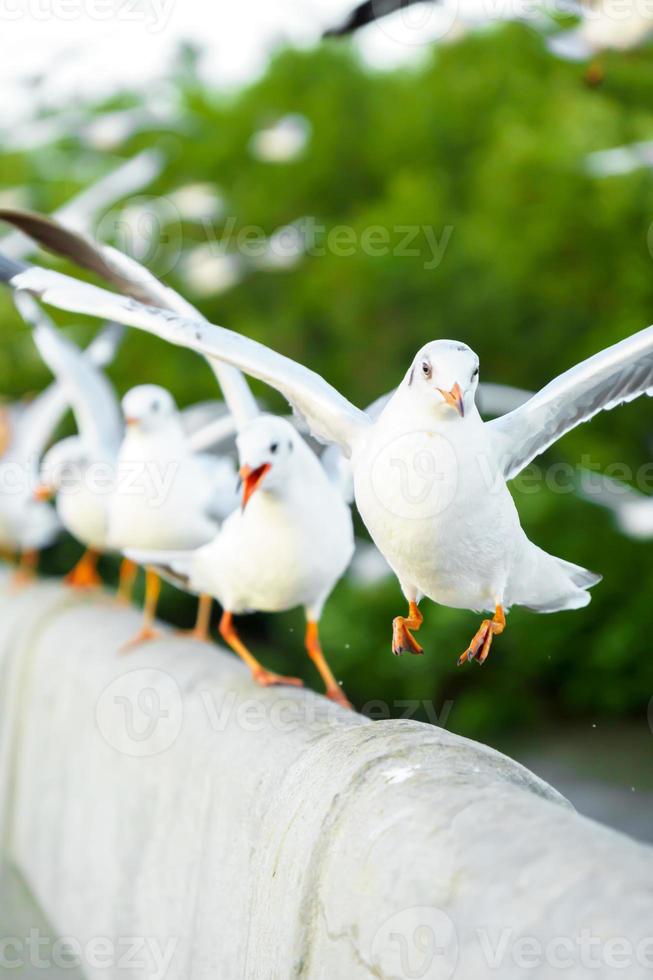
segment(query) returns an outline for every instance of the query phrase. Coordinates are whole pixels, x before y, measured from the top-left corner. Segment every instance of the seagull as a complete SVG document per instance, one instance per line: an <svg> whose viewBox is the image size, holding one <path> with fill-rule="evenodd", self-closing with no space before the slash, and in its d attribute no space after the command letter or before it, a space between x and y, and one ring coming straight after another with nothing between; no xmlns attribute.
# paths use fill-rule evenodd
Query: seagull
<svg viewBox="0 0 653 980"><path fill-rule="evenodd" d="M466 344L455 340L433 340L418 350L400 384L375 420L350 402L318 374L263 345L224 328L157 309L41 268L33 267L10 276L10 285L62 310L113 319L233 365L277 389L303 415L315 437L338 444L351 463L356 504L371 537L392 568L408 603L408 614L393 620L392 649L395 654L423 652L413 635L424 621L418 605L424 597L450 607L490 612L457 662L486 662L494 637L506 629L505 611L517 604L541 613L585 607L590 601L589 589L598 583L601 576L546 552L528 540L506 483L564 434L600 412L653 391L653 327L649 327L592 356L556 378L515 411L484 423L474 402L479 376L479 358Z"/></svg>
<svg viewBox="0 0 653 980"><path fill-rule="evenodd" d="M306 619L305 647L325 683L327 697L344 707L351 706L328 665L320 643L318 625L325 602L350 563L354 551L352 516L337 481L332 480L321 462L288 420L263 413L240 431L237 440L242 486L242 505L228 517L212 541L195 551L183 553L128 550L128 555L136 562L157 568L190 592L215 596L223 610L218 632L250 668L254 681L265 686L280 684L301 685L300 679L279 675L264 668L239 638L232 617L253 611L280 612L303 606Z"/></svg>
<svg viewBox="0 0 653 980"><path fill-rule="evenodd" d="M65 438L54 445L44 455L41 464L38 484L33 491L36 499L44 502L55 499L56 512L63 527L86 546L84 554L64 580L70 587L83 589L101 586L102 582L97 572L97 562L101 554L107 550L106 533L108 494L112 483L113 467L123 434L123 427L119 404L112 386L98 365L85 356L74 343L63 336L33 299L26 294L14 294L15 303L24 321L31 327L33 339L42 359L52 372L71 406L79 434ZM108 324L102 337L105 343L110 345L111 358L116 354L125 329L116 324ZM102 491L91 477L94 471L105 471ZM126 567L120 579L126 581L130 570ZM106 471L110 474L108 487Z"/></svg>
<svg viewBox="0 0 653 980"><path fill-rule="evenodd" d="M281 521L285 536L266 531L264 521L259 521L261 538L259 549L267 547L268 567L280 563L282 555L294 555L299 538L305 539L304 550L320 549L325 526L334 525L334 545L343 521L343 506L347 519L347 546L341 549L334 576L325 551L323 572L311 577L319 582L307 600L304 586L297 591L293 602L290 592L273 592L260 608L291 608L303 604L308 618L306 646L326 684L328 697L344 705L349 704L328 667L320 646L318 628L319 617L326 599L349 563L354 549L351 513L351 470L343 464L342 453L328 448L317 463L321 489L316 492L323 505L321 510L308 505L296 512L295 521ZM114 250L103 249L56 226L39 216L12 213L11 220L48 247L61 251L116 283L124 292L150 296L161 305L179 310L196 318L201 315L177 294L162 285L144 269ZM224 393L239 434L239 448L250 446L252 428L263 417L268 427L277 422L288 423L270 416L261 416L242 373L216 358L207 358ZM234 629L232 619L235 610L226 608L221 624L221 634L236 653L252 666L254 659L244 646ZM240 474L245 490L252 485L252 471L259 471L242 453ZM297 433L289 439L291 445L299 447L296 454L297 460L305 459L308 452L313 461L316 456ZM262 683L270 683L271 674L258 665L253 672L255 679ZM276 481L265 470L261 498L266 499L267 488ZM258 609L259 593L253 590L246 608ZM155 545L140 545L148 550L174 547L159 539ZM0 278L6 279L16 265L3 266L0 260ZM262 514L271 520L275 510L261 506ZM240 532L246 534L253 517L249 516ZM150 568L150 582L157 581L153 564ZM146 635L151 635L153 617L151 613ZM306 475L315 474L315 465L312 461ZM270 454L278 441L270 436ZM216 433L216 425L207 427L213 437ZM281 468L278 461L274 461L276 474ZM300 464L294 461L289 474ZM209 626L207 614L203 622L204 627Z"/></svg>
<svg viewBox="0 0 653 980"><path fill-rule="evenodd" d="M158 385L141 385L129 391L122 401L126 432L116 460L117 484L109 502L107 537L108 545L125 553L130 549L192 549L206 543L216 535L222 521L237 505L235 468L228 459L194 452L184 428L182 417L170 393ZM160 588L159 578L150 567L146 567L146 597L142 628L122 650L128 650L160 635L154 624ZM203 641L208 634L211 606L210 598L201 595L196 625L190 636Z"/></svg>
<svg viewBox="0 0 653 980"><path fill-rule="evenodd" d="M60 532L61 524L54 509L46 501L35 499L34 491L38 484L40 461L68 407L68 397L65 385L55 381L31 403L6 408L3 412L4 451L0 460L0 476L3 484L0 493L0 547L9 552L19 551L21 555L20 579L27 579L36 568L38 552L52 544ZM109 364L116 354L125 329L116 325L110 325L100 332L80 358L93 371ZM41 310L42 322L47 319Z"/></svg>

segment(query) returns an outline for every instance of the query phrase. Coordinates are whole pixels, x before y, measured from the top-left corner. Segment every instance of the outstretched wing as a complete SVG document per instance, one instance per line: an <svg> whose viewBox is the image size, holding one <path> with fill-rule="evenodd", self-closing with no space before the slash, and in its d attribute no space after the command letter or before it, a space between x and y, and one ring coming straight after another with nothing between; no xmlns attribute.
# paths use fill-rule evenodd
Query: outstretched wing
<svg viewBox="0 0 653 980"><path fill-rule="evenodd" d="M0 209L0 219L8 222L50 251L70 259L81 267L93 272L112 285L120 292L141 302L177 313L182 316L207 322L201 314L175 291L161 282L141 264L112 247L102 245L42 215L15 209ZM210 362L229 408L239 428L258 415L258 407L245 379L239 370L215 360Z"/></svg>
<svg viewBox="0 0 653 980"><path fill-rule="evenodd" d="M582 362L556 378L517 409L487 424L501 468L506 479L514 477L533 459L575 426L590 419L601 410L608 410L644 394L653 395L653 327L649 327Z"/></svg>
<svg viewBox="0 0 653 980"><path fill-rule="evenodd" d="M110 383L99 368L55 327L31 296L24 293L15 293L15 302L24 320L31 325L35 343L41 356L60 384L65 396L72 408L80 435L90 451L96 454L117 452L123 435L122 415L117 397ZM95 355L102 353L100 344L102 335L96 343ZM111 335L107 342L111 348Z"/></svg>
<svg viewBox="0 0 653 980"><path fill-rule="evenodd" d="M145 330L174 344L195 350L211 360L222 360L259 379L280 391L300 414L304 416L312 432L320 440L339 443L347 457L371 423L367 415L354 406L318 374L298 363L244 336L199 320L180 316L75 280L67 276L37 267L33 267L11 279L10 284L15 289L24 290L61 309L113 320Z"/></svg>

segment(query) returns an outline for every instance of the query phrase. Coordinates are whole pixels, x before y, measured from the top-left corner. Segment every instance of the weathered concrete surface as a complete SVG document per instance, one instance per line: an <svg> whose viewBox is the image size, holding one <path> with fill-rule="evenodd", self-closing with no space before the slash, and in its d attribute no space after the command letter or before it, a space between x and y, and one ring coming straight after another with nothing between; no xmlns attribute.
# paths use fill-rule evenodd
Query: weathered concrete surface
<svg viewBox="0 0 653 980"><path fill-rule="evenodd" d="M653 964L653 851L581 818L555 792L510 759L441 730L411 722L369 722L304 691L256 689L233 656L170 636L124 658L115 653L137 625L138 617L106 597L78 599L55 584L43 584L12 596L0 584L0 667L2 710L0 772L3 847L28 881L57 932L77 942L86 976L230 980L363 980L594 977L651 977Z"/></svg>

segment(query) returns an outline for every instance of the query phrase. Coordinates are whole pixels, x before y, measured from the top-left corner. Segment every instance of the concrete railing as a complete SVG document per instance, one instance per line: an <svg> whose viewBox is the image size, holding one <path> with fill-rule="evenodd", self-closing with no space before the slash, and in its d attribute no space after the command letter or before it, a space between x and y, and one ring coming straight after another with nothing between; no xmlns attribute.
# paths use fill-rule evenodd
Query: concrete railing
<svg viewBox="0 0 653 980"><path fill-rule="evenodd" d="M119 607L110 597L78 598L51 582L12 594L0 584L0 641L2 704L0 775L4 851L19 868L60 936L66 936L87 977L198 980L364 980L591 977L651 977L653 970L653 851L580 817L559 795L525 769L494 751L433 727L405 721L370 722L306 691L256 688L233 656L171 636L125 658L115 653L137 625L137 612Z"/></svg>

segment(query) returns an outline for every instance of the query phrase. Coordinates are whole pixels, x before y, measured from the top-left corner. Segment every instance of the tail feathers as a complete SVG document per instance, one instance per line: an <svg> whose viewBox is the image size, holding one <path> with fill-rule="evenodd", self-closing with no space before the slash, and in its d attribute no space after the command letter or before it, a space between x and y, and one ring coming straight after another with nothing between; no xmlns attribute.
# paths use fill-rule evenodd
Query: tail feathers
<svg viewBox="0 0 653 980"><path fill-rule="evenodd" d="M561 559L558 559L558 565L568 573L571 580L579 589L590 589L602 580L603 576L599 574Z"/></svg>
<svg viewBox="0 0 653 980"><path fill-rule="evenodd" d="M602 576L572 563L548 554L541 549L536 548L528 555L527 572L522 569L518 585L514 590L513 601L518 604L537 612L552 612L577 609L587 606L592 599L588 590L600 582Z"/></svg>
<svg viewBox="0 0 653 980"><path fill-rule="evenodd" d="M153 568L162 578L185 591L193 592L190 582L191 576L191 561L193 553L185 551L152 551L129 549L125 551L125 556L137 564Z"/></svg>

